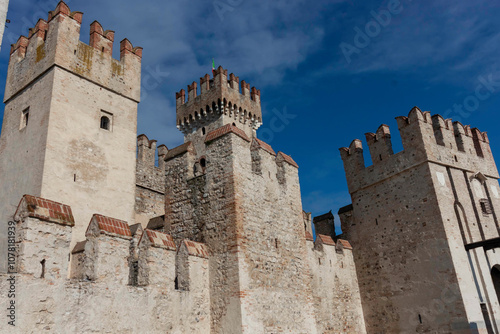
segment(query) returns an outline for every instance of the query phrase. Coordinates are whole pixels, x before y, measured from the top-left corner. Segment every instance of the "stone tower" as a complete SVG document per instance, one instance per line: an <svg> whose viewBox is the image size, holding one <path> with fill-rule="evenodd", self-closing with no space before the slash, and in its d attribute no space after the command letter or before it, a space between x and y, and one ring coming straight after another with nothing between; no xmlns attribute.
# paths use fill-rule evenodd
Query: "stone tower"
<svg viewBox="0 0 500 334"><path fill-rule="evenodd" d="M62 0L50 14L47 21L40 19L27 37L21 36L11 50L4 101L6 105L0 141L0 207L2 232L14 213L20 198L25 194L43 197L71 205L76 223L73 233L73 242L83 239L87 224L95 212L133 223L136 161L136 132L137 106L140 95L141 48L133 48L127 38L120 43L120 61L112 58L114 31L106 30L95 20L91 25L89 45L80 42L81 12L72 12Z"/></svg>
<svg viewBox="0 0 500 334"><path fill-rule="evenodd" d="M212 78L207 74L200 81L201 88L198 96L196 81L188 87L188 98L186 102L184 89L176 94L178 128L185 134L185 144L170 150L166 156L166 198L165 213L166 229L177 242L186 238L207 244L210 253L209 262L211 333L244 333L271 332L316 333L316 327L312 300L311 275L307 260L306 242L298 176L298 167L291 157L281 152L276 153L269 145L256 138L256 130L262 123L259 91L242 81L240 91L239 78L219 67ZM179 280L179 288L185 284Z"/></svg>
<svg viewBox="0 0 500 334"><path fill-rule="evenodd" d="M409 117L396 117L405 150L394 155L388 126L382 124L376 132L366 134L373 165L365 168L361 140L354 140L348 148L340 148L353 205L340 209L342 229L352 243L366 324L368 333L450 332L457 333L498 333L500 314L498 294L500 290L500 240L498 216L500 209L499 175L492 155L486 133L435 115L414 108L410 111Z"/></svg>

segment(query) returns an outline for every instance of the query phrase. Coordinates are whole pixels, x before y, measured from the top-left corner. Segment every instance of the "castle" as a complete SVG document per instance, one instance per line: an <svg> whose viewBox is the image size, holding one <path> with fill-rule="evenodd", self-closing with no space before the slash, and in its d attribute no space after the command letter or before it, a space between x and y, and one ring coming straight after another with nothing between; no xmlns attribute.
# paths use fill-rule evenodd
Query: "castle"
<svg viewBox="0 0 500 334"><path fill-rule="evenodd" d="M220 67L211 76L207 74L176 94L177 127L184 135L184 144L170 149L136 133L142 50L126 39L120 42L120 60L112 59L114 33L95 21L91 24L89 45L80 41L81 12L73 12L62 0L46 20L41 20L12 46L4 98L5 110L0 141L0 217L1 221L0 301L2 333L86 333L91 332L132 333L499 333L500 258L495 254L500 232L496 214L500 208L498 174L485 133L413 108L408 117L397 117L405 151L393 154L388 126L366 135L374 166L365 167L361 142L357 139L341 151L353 204L340 209L343 235L335 235L332 212L314 218L302 209L297 162L257 138L257 129L263 123L259 90Z"/></svg>

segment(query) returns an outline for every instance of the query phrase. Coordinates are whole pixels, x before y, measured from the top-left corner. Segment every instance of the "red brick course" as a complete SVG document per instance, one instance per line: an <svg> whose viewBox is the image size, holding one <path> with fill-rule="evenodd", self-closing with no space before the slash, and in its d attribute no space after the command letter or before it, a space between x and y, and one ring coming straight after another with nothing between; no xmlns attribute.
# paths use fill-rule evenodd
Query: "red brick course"
<svg viewBox="0 0 500 334"><path fill-rule="evenodd" d="M152 246L156 247L165 248L171 250L176 250L177 248L175 244L171 235L162 232L150 230L151 229L145 229L144 231L145 233L141 236L141 240L138 242L140 243L143 237L146 235L149 241L151 242Z"/></svg>
<svg viewBox="0 0 500 334"><path fill-rule="evenodd" d="M191 255L204 258L208 258L209 254L207 246L204 244L188 240L184 240L183 242L185 245L189 255Z"/></svg>
<svg viewBox="0 0 500 334"><path fill-rule="evenodd" d="M287 155L284 153L280 151L278 152L278 156L281 155L286 162L293 166L297 168L299 168L298 164L293 160L291 156Z"/></svg>
<svg viewBox="0 0 500 334"><path fill-rule="evenodd" d="M75 223L70 206L42 198L29 195L24 195L19 204L14 217L31 217L63 225L74 226Z"/></svg>
<svg viewBox="0 0 500 334"><path fill-rule="evenodd" d="M351 249L352 251L352 247L350 243L346 240L338 239L338 243L340 243L343 247L345 249Z"/></svg>
<svg viewBox="0 0 500 334"><path fill-rule="evenodd" d="M112 218L97 214L94 214L91 221L95 221L97 223L101 233L110 233L121 236L128 237L132 237L131 231L129 226L127 222L113 218Z"/></svg>
<svg viewBox="0 0 500 334"><path fill-rule="evenodd" d="M168 152L165 157L165 160L169 160L174 158L184 153L189 151L195 154L195 150L193 145L190 141L185 143L180 145L168 151Z"/></svg>
<svg viewBox="0 0 500 334"><path fill-rule="evenodd" d="M263 149L269 153L275 156L277 155L270 145L261 140L257 138L254 138L259 147Z"/></svg>
<svg viewBox="0 0 500 334"><path fill-rule="evenodd" d="M326 235L318 234L317 237L318 238L322 241L323 244L335 246L335 243L331 237Z"/></svg>
<svg viewBox="0 0 500 334"><path fill-rule="evenodd" d="M249 142L250 142L250 140L243 130L231 124L227 124L215 130L208 133L205 139L206 143L214 140L224 135L229 133L233 133L237 135L243 139Z"/></svg>

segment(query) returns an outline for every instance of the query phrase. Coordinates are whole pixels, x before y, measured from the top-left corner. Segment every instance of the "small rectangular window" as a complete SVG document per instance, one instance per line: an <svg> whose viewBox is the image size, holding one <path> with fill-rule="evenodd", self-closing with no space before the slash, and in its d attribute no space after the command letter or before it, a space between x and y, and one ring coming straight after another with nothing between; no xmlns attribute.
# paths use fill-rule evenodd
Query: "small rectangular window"
<svg viewBox="0 0 500 334"><path fill-rule="evenodd" d="M105 111L103 110L101 110L100 117L100 128L105 130L112 131L113 119L113 114Z"/></svg>
<svg viewBox="0 0 500 334"><path fill-rule="evenodd" d="M20 128L21 129L25 128L28 124L29 118L29 107L22 111L21 117L21 121Z"/></svg>
<svg viewBox="0 0 500 334"><path fill-rule="evenodd" d="M483 214L488 215L492 213L491 205L488 199L481 199L480 202L481 209Z"/></svg>

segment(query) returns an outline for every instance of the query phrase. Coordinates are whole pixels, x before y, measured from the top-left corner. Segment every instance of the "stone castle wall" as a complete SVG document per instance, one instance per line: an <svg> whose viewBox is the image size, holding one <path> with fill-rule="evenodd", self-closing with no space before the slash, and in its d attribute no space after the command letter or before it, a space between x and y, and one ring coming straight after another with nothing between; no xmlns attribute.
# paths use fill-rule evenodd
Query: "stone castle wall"
<svg viewBox="0 0 500 334"><path fill-rule="evenodd" d="M12 299L16 304L16 327L7 326L5 321L0 328L0 333L24 333L45 331L62 333L117 332L178 333L183 332L209 333L210 325L207 252L200 253L181 245L178 256L175 244L162 241L169 240L167 235L157 232L150 239L146 229L136 245L129 231L113 228L119 221L103 216L95 216L89 228L83 254L85 265L81 268L73 267L70 273L68 256L74 221L69 207L55 202L29 196L23 199L16 215L17 273L12 275L15 279L15 297L8 297L10 282L6 280L11 274L0 274L0 306L6 310ZM139 268L147 267L147 276L144 270L139 270L140 284L132 285L128 284L130 272L129 258L134 251L139 251ZM189 283L187 289L176 288L176 276L182 276L182 280ZM186 270L180 272L176 271L176 262L182 256L186 264ZM200 249L205 249L203 244L195 244ZM66 219L59 220L52 218L62 216Z"/></svg>
<svg viewBox="0 0 500 334"><path fill-rule="evenodd" d="M490 272L492 268L485 252L468 248L472 244L498 238L498 224L495 214L498 210L498 174L491 152L486 133L435 115L413 108L408 117L397 117L405 151L393 155L389 128L383 124L375 134L367 132L366 137L374 165L365 168L361 141L355 139L350 147L341 149L353 206L339 210L343 231L354 247L354 255L368 332L405 332L439 330L444 331L465 331L473 329L486 333L487 327L495 325L500 311ZM485 215L480 205L480 201L486 201L493 212Z"/></svg>
<svg viewBox="0 0 500 334"><path fill-rule="evenodd" d="M307 244L309 265L312 273L312 287L318 332L323 333L341 332L346 333L366 333L356 272L356 267L353 256L351 244L344 240L338 240L334 242L330 236L322 235L317 235L316 241L308 239Z"/></svg>
<svg viewBox="0 0 500 334"><path fill-rule="evenodd" d="M50 12L47 20L40 19L27 37L21 36L16 44L12 45L4 99L6 104L0 142L0 183L6 185L5 189L0 195L0 230L4 232L5 225L22 195L29 194L63 201L73 207L77 223L73 232L72 245L84 239L86 224L94 212L116 217L133 223L134 217L136 163L135 159L137 112L140 90L141 49L132 47L128 40L122 40L120 61L112 58L113 32L103 30L99 22L92 23L89 46L79 41L82 12L72 12L64 2L60 2L54 11ZM100 128L103 115L110 120L108 129ZM5 270L5 261L2 256L0 260L0 271ZM0 235L0 247L5 244L5 232Z"/></svg>
<svg viewBox="0 0 500 334"><path fill-rule="evenodd" d="M136 172L135 212L135 222L140 224L144 227L146 227L150 219L164 215L165 211L165 163L164 159L169 149L164 145L160 145L157 150L156 140L149 140L146 135L139 135L137 144L138 148ZM156 165L156 159L159 159Z"/></svg>
<svg viewBox="0 0 500 334"><path fill-rule="evenodd" d="M16 330L21 333L47 331L53 332L242 333L311 333L364 332L363 314L349 242L323 237L312 243L311 216L303 214L297 163L290 157L256 138L256 131L262 122L259 90L242 81L240 90L239 78L220 67L210 76L201 77L199 96L196 82L189 86L187 102L183 90L177 94L177 126L185 135L185 143L171 150L144 135L136 137L137 109L140 93L140 68L142 49L133 47L126 38L120 44L120 60L112 59L114 31L105 30L96 20L91 24L89 45L79 42L82 13L72 12L62 0L46 21L42 20L12 47L5 95L6 109L0 142L0 183L7 185L0 197L0 212L3 225L15 225L15 261L8 274L0 274L0 307L6 309L12 299L16 306ZM16 282L16 297L8 297L11 274ZM12 333L12 328L0 327L0 331ZM152 218L156 229L147 228ZM164 217L163 226L156 225Z"/></svg>
<svg viewBox="0 0 500 334"><path fill-rule="evenodd" d="M229 124L200 137L197 144L189 142L169 151L166 157L166 221L174 238L178 240L186 238L206 243L210 250L210 275L212 318L212 333L224 332L229 328L245 333L282 331L315 333L317 325L325 333L337 331L339 327L325 326L318 318L318 314L329 314L329 319L341 319L346 332L354 328L363 332L364 324L355 320L363 317L352 260L344 262L349 274L343 275L342 298L332 300L329 295L324 296L324 304L316 303L315 296L337 288L331 281L315 282L317 291L313 291L313 280L319 276L327 277L328 273L317 267L310 268L313 244L306 241L306 227L301 204L297 165L289 156L280 152L276 154L269 145L255 138L249 139L243 130ZM334 305L336 309L323 309L323 305ZM205 159L205 166L201 168L200 159Z"/></svg>

